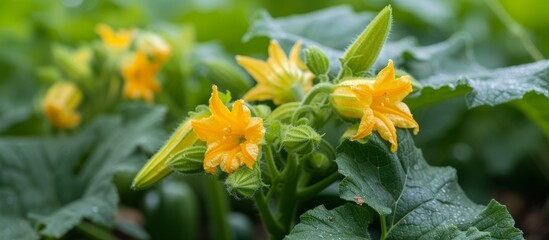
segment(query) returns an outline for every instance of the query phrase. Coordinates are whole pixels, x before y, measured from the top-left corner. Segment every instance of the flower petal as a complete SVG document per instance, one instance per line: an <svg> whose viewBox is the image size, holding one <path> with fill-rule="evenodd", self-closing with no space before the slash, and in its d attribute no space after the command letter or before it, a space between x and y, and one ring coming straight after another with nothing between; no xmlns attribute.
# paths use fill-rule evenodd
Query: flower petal
<svg viewBox="0 0 549 240"><path fill-rule="evenodd" d="M257 144L251 143L245 143L240 145L244 158L244 162L249 169L253 168L253 164L254 165L259 154L259 147Z"/></svg>
<svg viewBox="0 0 549 240"><path fill-rule="evenodd" d="M290 53L290 62L294 65L298 66L301 70L307 70L307 69L306 65L302 62L300 57L302 42L301 40L298 40L294 45L291 50Z"/></svg>
<svg viewBox="0 0 549 240"><path fill-rule="evenodd" d="M246 70L257 82L261 84L265 84L269 83L270 80L274 74L269 66L266 62L252 58L244 56L237 56L236 59L239 65L246 69Z"/></svg>
<svg viewBox="0 0 549 240"><path fill-rule="evenodd" d="M355 135L351 137L351 141L355 141L356 140L361 139L371 134L372 131L374 127L375 122L374 113L369 107L368 109L364 110L364 114L360 122L359 127L356 134Z"/></svg>
<svg viewBox="0 0 549 240"><path fill-rule="evenodd" d="M197 120L195 119L191 121L192 126L194 131L199 138L204 141L209 142L213 142L219 140L220 136L227 134L224 130L222 125L214 118L210 116L210 117Z"/></svg>
<svg viewBox="0 0 549 240"><path fill-rule="evenodd" d="M391 121L386 117L382 113L374 111L375 123L375 127L374 125L375 130L379 133L382 138L390 142L391 143L391 147L390 148L391 152L396 152L398 146L397 141L397 136L395 127Z"/></svg>
<svg viewBox="0 0 549 240"><path fill-rule="evenodd" d="M397 102L397 103L391 106L379 107L375 107L375 110L383 113L396 127L403 128L414 128L414 134L417 134L419 130L419 124L414 120L412 115L408 107L405 103L401 102Z"/></svg>

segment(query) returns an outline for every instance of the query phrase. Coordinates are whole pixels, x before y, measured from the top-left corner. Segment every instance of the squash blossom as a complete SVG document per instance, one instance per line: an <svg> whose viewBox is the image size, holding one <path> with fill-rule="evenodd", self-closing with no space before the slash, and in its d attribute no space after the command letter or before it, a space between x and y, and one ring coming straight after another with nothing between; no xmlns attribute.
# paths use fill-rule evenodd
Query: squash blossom
<svg viewBox="0 0 549 240"><path fill-rule="evenodd" d="M204 171L215 174L218 164L224 172L231 173L244 164L251 169L254 165L260 153L260 143L263 139L265 132L262 119L258 117L251 117L251 112L244 104L244 100L238 100L234 103L231 111L223 104L219 97L218 93L217 86L213 85L213 92L209 101L209 107L212 115L207 118L192 121L193 130L201 140L206 141L207 145L207 149L204 159Z"/></svg>
<svg viewBox="0 0 549 240"><path fill-rule="evenodd" d="M67 82L57 82L49 88L42 103L42 107L45 115L49 122L57 129L69 129L78 126L81 120L80 115L75 110L80 104L82 97L82 93L75 84Z"/></svg>
<svg viewBox="0 0 549 240"><path fill-rule="evenodd" d="M154 94L160 90L160 86L156 78L156 73L160 70L161 64L150 61L145 53L139 50L134 56L132 60L125 63L122 67L122 73L125 83L123 92L126 99L143 99L149 103L153 102Z"/></svg>
<svg viewBox="0 0 549 240"><path fill-rule="evenodd" d="M182 122L158 152L154 154L151 158L142 168L133 180L132 187L134 189L143 189L151 186L173 172L166 164L175 153L193 146L199 141L198 136L193 132L191 121L194 119L199 119L208 115L207 110L205 112L197 115L193 118L189 118Z"/></svg>
<svg viewBox="0 0 549 240"><path fill-rule="evenodd" d="M169 58L171 54L171 47L159 36L155 34L151 33L143 33L138 39L136 44L138 49L145 52L149 55L151 55L154 57L154 61L161 63L165 62Z"/></svg>
<svg viewBox="0 0 549 240"><path fill-rule="evenodd" d="M277 41L272 40L268 48L269 54L267 61L263 61L243 56L236 56L237 62L248 71L251 76L259 83L242 98L247 101L260 100L272 100L275 104L279 105L284 103L296 101L294 94L295 91L307 92L312 86L312 81L315 75L310 72L300 58L301 42L298 41L292 48L290 53L289 60Z"/></svg>
<svg viewBox="0 0 549 240"><path fill-rule="evenodd" d="M128 30L126 29L122 29L116 32L109 26L105 24L98 24L96 27L96 31L100 36L105 46L110 49L117 51L121 51L127 49L130 45L133 40L136 31L133 29Z"/></svg>
<svg viewBox="0 0 549 240"><path fill-rule="evenodd" d="M347 80L339 84L333 92L331 97L334 108L342 117L352 119L357 118L361 119L358 130L355 135L351 137L351 141L361 139L371 134L374 130L378 132L382 138L391 143L391 152L395 152L398 146L397 141L397 136L395 127L404 128L414 128L414 134L418 134L419 128L418 123L414 120L408 106L401 101L412 91L411 80L409 76L403 76L395 79L395 72L392 60L390 60L387 67L379 72L375 80L360 78Z"/></svg>

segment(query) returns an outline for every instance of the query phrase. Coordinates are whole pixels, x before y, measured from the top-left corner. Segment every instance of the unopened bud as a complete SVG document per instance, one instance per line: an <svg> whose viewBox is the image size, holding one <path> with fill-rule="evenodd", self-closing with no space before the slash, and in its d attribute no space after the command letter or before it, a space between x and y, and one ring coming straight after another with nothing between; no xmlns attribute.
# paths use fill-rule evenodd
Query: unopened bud
<svg viewBox="0 0 549 240"><path fill-rule="evenodd" d="M92 49L88 47L82 47L76 50L72 50L66 47L58 45L54 45L52 50L53 54L54 60L57 66L72 80L80 82L85 81L91 78L92 74L90 65L93 55Z"/></svg>
<svg viewBox="0 0 549 240"><path fill-rule="evenodd" d="M299 126L290 126L285 133L282 142L283 145L286 150L291 153L304 154L308 154L313 152L317 149L320 142L323 136L316 132L312 127L305 125L301 125Z"/></svg>
<svg viewBox="0 0 549 240"><path fill-rule="evenodd" d="M42 102L42 108L47 119L56 129L68 129L77 127L81 120L80 114L76 111L82 99L82 93L74 83L68 82L58 81L49 88Z"/></svg>
<svg viewBox="0 0 549 240"><path fill-rule="evenodd" d="M359 76L370 68L375 62L384 44L391 27L391 21L392 15L391 6L387 6L373 19L362 33L358 37L347 49L341 61L342 65L342 72L346 69L351 70L353 76Z"/></svg>
<svg viewBox="0 0 549 240"><path fill-rule="evenodd" d="M323 173L327 170L332 166L332 162L330 160L324 153L318 152L314 152L307 160L305 165L305 169L310 172L317 173Z"/></svg>
<svg viewBox="0 0 549 240"><path fill-rule="evenodd" d="M363 79L352 79L339 83L335 88L331 95L331 102L334 109L340 116L346 119L359 119L363 116L365 106L359 100L353 89L361 85L365 86L373 84L373 80Z"/></svg>
<svg viewBox="0 0 549 240"><path fill-rule="evenodd" d="M166 164L173 170L180 173L189 174L203 172L204 170L203 164L204 160L204 156L206 151L206 146L192 146L187 148L186 148L179 152L174 154Z"/></svg>
<svg viewBox="0 0 549 240"><path fill-rule="evenodd" d="M179 126L166 142L162 148L145 164L134 179L132 185L132 189L141 189L148 188L168 175L172 173L172 169L168 167L167 163L176 153L193 146L200 140L194 132L191 123L191 119L199 119L207 116L210 112L202 112L200 113L195 113L192 118L188 118L181 124Z"/></svg>
<svg viewBox="0 0 549 240"><path fill-rule="evenodd" d="M262 185L259 168L255 167L252 169L245 167L241 167L236 171L229 174L225 182L229 193L236 197L251 198L255 193Z"/></svg>
<svg viewBox="0 0 549 240"><path fill-rule="evenodd" d="M328 58L324 52L319 48L315 46L309 46L304 52L305 56L306 64L309 70L316 75L321 75L326 74L330 71L329 70L330 67Z"/></svg>

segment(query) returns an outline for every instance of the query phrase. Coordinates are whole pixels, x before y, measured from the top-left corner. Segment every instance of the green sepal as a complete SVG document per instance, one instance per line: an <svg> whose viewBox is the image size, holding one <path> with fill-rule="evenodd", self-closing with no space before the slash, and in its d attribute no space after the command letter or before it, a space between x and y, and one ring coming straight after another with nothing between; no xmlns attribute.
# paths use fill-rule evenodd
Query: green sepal
<svg viewBox="0 0 549 240"><path fill-rule="evenodd" d="M167 164L172 170L177 172L186 174L199 173L204 171L203 163L204 161L204 157L206 150L207 150L205 146L191 146L180 151L176 153L172 156L170 160L168 160Z"/></svg>

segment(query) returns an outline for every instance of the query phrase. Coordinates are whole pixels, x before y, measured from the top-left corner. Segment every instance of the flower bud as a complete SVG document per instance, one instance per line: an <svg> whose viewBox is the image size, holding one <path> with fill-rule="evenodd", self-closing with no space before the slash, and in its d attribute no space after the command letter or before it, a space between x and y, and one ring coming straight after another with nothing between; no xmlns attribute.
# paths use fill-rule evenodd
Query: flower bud
<svg viewBox="0 0 549 240"><path fill-rule="evenodd" d="M341 61L342 63L342 70L349 68L354 76L359 76L373 65L383 46L391 27L391 21L392 15L391 10L391 6L387 6L370 22L366 28L358 37L347 49Z"/></svg>
<svg viewBox="0 0 549 240"><path fill-rule="evenodd" d="M232 195L236 197L251 198L255 193L262 185L259 168L255 167L252 169L246 167L242 167L230 174L229 174L225 182L228 192Z"/></svg>
<svg viewBox="0 0 549 240"><path fill-rule="evenodd" d="M174 154L166 164L174 171L186 174L198 173L204 171L203 162L204 164L204 157L206 150L206 146L192 146L182 150L179 152Z"/></svg>
<svg viewBox="0 0 549 240"><path fill-rule="evenodd" d="M159 36L155 34L151 33L144 33L139 36L137 43L137 48L140 50L145 52L155 57L154 61L163 62L171 55L171 49L169 45Z"/></svg>
<svg viewBox="0 0 549 240"><path fill-rule="evenodd" d="M92 49L88 47L82 47L76 50L72 50L63 46L58 45L54 45L52 50L55 63L71 80L82 82L91 78L92 74L90 63L92 59L93 55Z"/></svg>
<svg viewBox="0 0 549 240"><path fill-rule="evenodd" d="M310 172L317 173L323 173L327 170L332 166L332 162L330 160L324 153L318 152L314 152L307 160L305 163L305 169Z"/></svg>
<svg viewBox="0 0 549 240"><path fill-rule="evenodd" d="M330 65L329 67L329 62L328 58L324 52L319 48L315 46L309 46L304 52L305 56L306 64L309 70L316 75L320 75L327 74L329 71Z"/></svg>
<svg viewBox="0 0 549 240"><path fill-rule="evenodd" d="M151 186L168 175L172 173L172 169L167 166L167 162L176 154L187 148L194 146L199 140L197 136L192 129L191 120L205 117L210 113L206 112L196 113L192 118L188 118L181 124L179 126L166 142L162 148L145 164L134 179L132 185L132 189L143 189Z"/></svg>
<svg viewBox="0 0 549 240"><path fill-rule="evenodd" d="M365 106L357 99L357 95L354 93L353 89L362 84L367 90L369 85L373 84L373 80L363 79L352 79L350 80L344 81L337 85L331 95L331 102L333 107L338 114L342 117L346 119L358 119L362 118Z"/></svg>
<svg viewBox="0 0 549 240"><path fill-rule="evenodd" d="M73 128L79 125L81 119L80 115L75 111L82 99L82 93L76 85L70 82L63 82L59 81L52 85L48 90L42 102L42 108L47 119L56 129L66 129Z"/></svg>
<svg viewBox="0 0 549 240"><path fill-rule="evenodd" d="M305 125L301 125L299 126L290 126L285 133L282 142L283 145L286 150L291 153L304 154L308 154L313 152L317 149L320 142L323 136L316 132L312 127Z"/></svg>

